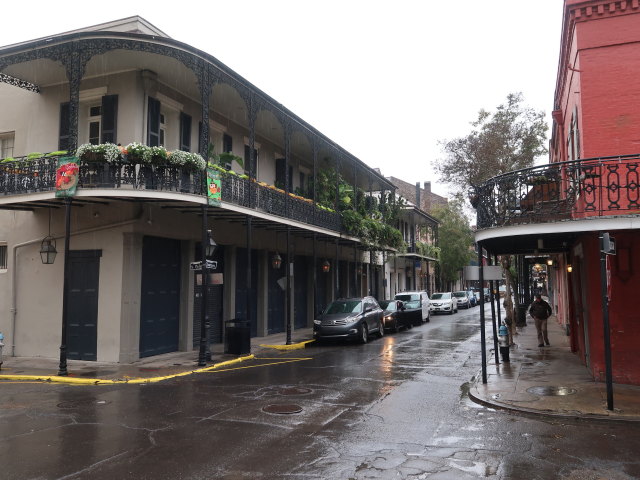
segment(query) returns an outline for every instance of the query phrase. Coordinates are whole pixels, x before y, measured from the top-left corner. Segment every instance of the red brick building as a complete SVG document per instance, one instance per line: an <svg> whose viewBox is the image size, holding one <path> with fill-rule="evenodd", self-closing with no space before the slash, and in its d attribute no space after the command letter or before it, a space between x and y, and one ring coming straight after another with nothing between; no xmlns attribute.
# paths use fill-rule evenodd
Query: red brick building
<svg viewBox="0 0 640 480"><path fill-rule="evenodd" d="M640 108L640 1L590 1L566 0L559 67L553 113L554 122L551 152L553 161L559 161L629 155L640 153ZM640 285L640 255L633 253L640 251L640 220L633 185L638 180L637 159L624 160L620 169L613 170L615 162L603 162L593 181L593 191L586 179L583 194L585 204L597 198L599 205L606 207L603 211L585 209L585 217L599 217L609 224L599 225L617 240L617 255L610 257L611 282L609 307L613 376L615 382L640 384L640 311L630 299L634 298ZM596 379L604 380L604 353L598 231L592 231L576 237L568 258L572 266L569 282L570 301L568 307L570 317L573 347L588 365Z"/></svg>
<svg viewBox="0 0 640 480"><path fill-rule="evenodd" d="M548 282L550 297L559 322L564 325L571 338L572 349L588 367L596 380L640 385L640 312L634 301L640 286L640 129L640 1L565 0L550 149L550 163L490 179L481 189L476 239L491 253L523 255L525 276L529 274L527 265L550 262ZM616 241L616 255L608 256L606 269L601 273L600 233L609 233ZM607 374L606 350L611 352L611 374ZM606 329L605 312L611 325Z"/></svg>

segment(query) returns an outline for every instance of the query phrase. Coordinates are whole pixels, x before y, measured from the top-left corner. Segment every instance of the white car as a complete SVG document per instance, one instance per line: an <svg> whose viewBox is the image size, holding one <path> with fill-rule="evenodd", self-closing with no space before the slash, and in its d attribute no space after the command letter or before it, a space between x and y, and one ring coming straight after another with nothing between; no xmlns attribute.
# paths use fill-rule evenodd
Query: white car
<svg viewBox="0 0 640 480"><path fill-rule="evenodd" d="M457 302L455 298L451 292L438 292L440 293L435 293L431 296L430 311L435 314L436 313L447 313L452 314L458 312Z"/></svg>
<svg viewBox="0 0 640 480"><path fill-rule="evenodd" d="M453 291L453 296L457 303L457 308L463 308L467 309L470 308L471 304L468 294L466 291L455 291L454 293Z"/></svg>

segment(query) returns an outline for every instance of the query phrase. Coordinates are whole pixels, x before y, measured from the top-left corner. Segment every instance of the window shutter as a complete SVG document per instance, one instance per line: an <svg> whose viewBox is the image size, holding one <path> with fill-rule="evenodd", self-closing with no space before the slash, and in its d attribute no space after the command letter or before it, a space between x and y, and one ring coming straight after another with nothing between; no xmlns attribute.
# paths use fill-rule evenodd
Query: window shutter
<svg viewBox="0 0 640 480"><path fill-rule="evenodd" d="M101 110L102 116L101 120L102 126L102 130L101 143L116 143L117 119L118 95L106 95L102 97L102 106Z"/></svg>
<svg viewBox="0 0 640 480"><path fill-rule="evenodd" d="M191 125L192 117L184 113L180 113L180 150L185 151L190 151L191 145Z"/></svg>
<svg viewBox="0 0 640 480"><path fill-rule="evenodd" d="M70 129L69 124L70 109L70 105L69 101L64 103L61 103L60 108L59 131L59 139L58 150L63 151L68 149Z"/></svg>
<svg viewBox="0 0 640 480"><path fill-rule="evenodd" d="M231 153L233 148L233 144L232 137L224 132L223 137L223 152L227 153Z"/></svg>
<svg viewBox="0 0 640 480"><path fill-rule="evenodd" d="M277 158L276 161L276 174L275 185L276 187L284 189L285 185L285 167L286 163L284 158Z"/></svg>
<svg viewBox="0 0 640 480"><path fill-rule="evenodd" d="M160 101L152 97L148 97L148 125L147 146L159 146L160 140Z"/></svg>

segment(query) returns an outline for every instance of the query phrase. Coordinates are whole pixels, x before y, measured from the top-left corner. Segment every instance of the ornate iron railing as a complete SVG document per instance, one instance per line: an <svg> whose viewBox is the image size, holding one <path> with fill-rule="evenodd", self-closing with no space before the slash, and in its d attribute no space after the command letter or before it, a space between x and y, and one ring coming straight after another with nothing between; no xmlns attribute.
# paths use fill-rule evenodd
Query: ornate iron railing
<svg viewBox="0 0 640 480"><path fill-rule="evenodd" d="M118 163L114 164L80 161L79 180L78 187L83 188L130 189L179 192L189 194L204 195L204 172L185 169L172 165L150 165L127 163ZM321 209L309 200L302 200L275 189L233 174L221 172L222 194L223 201L282 217L325 228L335 231L343 231L340 214ZM55 190L56 173L58 156L49 156L34 159L18 158L13 161L0 163L0 195L16 195Z"/></svg>
<svg viewBox="0 0 640 480"><path fill-rule="evenodd" d="M586 217L629 214L640 214L640 155L626 155L624 156L594 158L548 164L511 172L492 178L477 188L471 200L477 209L477 224L479 229L516 224L539 223L554 221L582 219Z"/></svg>

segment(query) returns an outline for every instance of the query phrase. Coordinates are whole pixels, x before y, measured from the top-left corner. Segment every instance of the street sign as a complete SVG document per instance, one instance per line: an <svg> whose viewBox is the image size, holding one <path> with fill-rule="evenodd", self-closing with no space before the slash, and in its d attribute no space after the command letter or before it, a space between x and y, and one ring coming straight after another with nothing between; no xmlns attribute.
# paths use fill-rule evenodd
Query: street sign
<svg viewBox="0 0 640 480"><path fill-rule="evenodd" d="M199 261L195 262L191 262L190 265L190 270L202 270L202 261ZM217 261L207 260L206 261L206 269L211 270L217 269Z"/></svg>
<svg viewBox="0 0 640 480"><path fill-rule="evenodd" d="M602 236L601 248L602 252L608 255L616 255L616 249L615 238L611 237L609 233L603 233Z"/></svg>

